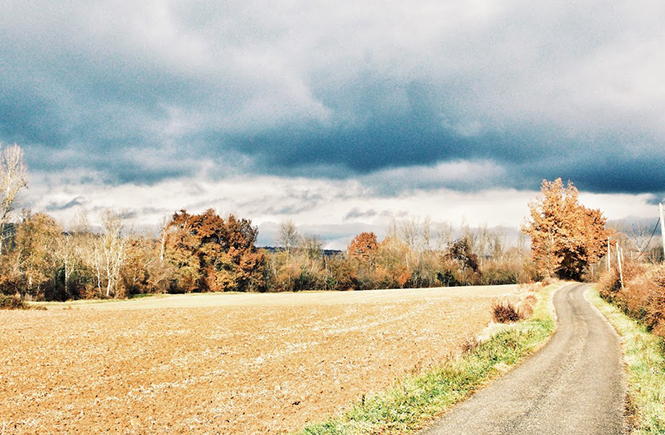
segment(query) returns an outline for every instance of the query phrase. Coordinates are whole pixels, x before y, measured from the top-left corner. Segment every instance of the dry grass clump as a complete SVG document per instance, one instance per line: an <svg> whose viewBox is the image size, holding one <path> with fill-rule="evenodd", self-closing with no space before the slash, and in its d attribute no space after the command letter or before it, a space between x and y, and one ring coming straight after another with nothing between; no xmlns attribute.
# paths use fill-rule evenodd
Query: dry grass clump
<svg viewBox="0 0 665 435"><path fill-rule="evenodd" d="M494 321L498 323L509 323L518 321L522 318L519 312L511 302L507 301L500 302L495 302L492 306L492 316Z"/></svg>
<svg viewBox="0 0 665 435"><path fill-rule="evenodd" d="M526 319L531 317L533 313L534 306L537 300L536 296L533 294L527 294L517 305L517 310L520 314L521 318Z"/></svg>
<svg viewBox="0 0 665 435"><path fill-rule="evenodd" d="M463 353L468 353L473 351L480 343L480 342L475 336L473 337L469 337L465 339L462 343L461 348Z"/></svg>
<svg viewBox="0 0 665 435"><path fill-rule="evenodd" d="M491 309L494 322L501 323L509 323L530 318L533 313L533 308L537 300L535 293L540 287L540 284L534 284L527 286L522 286L522 291L510 299L494 302Z"/></svg>

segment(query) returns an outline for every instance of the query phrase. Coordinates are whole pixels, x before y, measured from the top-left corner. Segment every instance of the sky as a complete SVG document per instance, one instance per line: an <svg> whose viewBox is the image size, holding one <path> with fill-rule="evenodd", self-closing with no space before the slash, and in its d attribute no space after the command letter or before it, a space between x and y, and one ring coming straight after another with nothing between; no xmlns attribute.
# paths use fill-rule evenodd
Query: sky
<svg viewBox="0 0 665 435"><path fill-rule="evenodd" d="M25 207L51 214L65 224L81 209L87 210L93 220L106 207L123 212L136 227L155 226L180 208L197 213L209 208L251 219L260 229L260 244L272 245L279 223L292 219L302 232L320 235L328 247L343 248L353 235L370 229L382 235L392 220L418 220L517 229L523 222L544 178L571 180L580 190L582 204L602 210L609 219L657 219L657 204L665 195L665 6L656 0L578 1L474 0L462 1L243 1L0 0L0 144L22 146L29 169L29 187L20 198Z"/></svg>

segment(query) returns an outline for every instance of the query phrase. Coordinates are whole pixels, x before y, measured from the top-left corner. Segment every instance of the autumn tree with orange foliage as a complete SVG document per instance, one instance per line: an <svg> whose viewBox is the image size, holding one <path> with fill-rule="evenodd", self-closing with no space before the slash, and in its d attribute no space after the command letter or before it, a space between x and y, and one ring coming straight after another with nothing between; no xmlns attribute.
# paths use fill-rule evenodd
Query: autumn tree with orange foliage
<svg viewBox="0 0 665 435"><path fill-rule="evenodd" d="M210 208L202 214L190 215L184 210L174 214L166 228L165 249L165 260L175 266L174 285L179 291L242 291L265 290L265 269L266 259L264 254L256 249L255 244L258 233L257 228L252 226L250 220L237 218L232 214L226 219L221 218Z"/></svg>
<svg viewBox="0 0 665 435"><path fill-rule="evenodd" d="M379 247L376 235L372 232L363 232L356 236L351 242L348 249L348 253L349 257L357 259L364 263L373 264L376 258Z"/></svg>
<svg viewBox="0 0 665 435"><path fill-rule="evenodd" d="M607 241L610 231L606 226L606 219L600 210L586 208L578 202L578 191L570 181L566 188L559 177L553 183L543 179L540 198L529 204L531 220L522 226L522 232L530 236L533 257L540 274L545 277L556 275L561 278L579 280L591 264L599 260L607 248Z"/></svg>

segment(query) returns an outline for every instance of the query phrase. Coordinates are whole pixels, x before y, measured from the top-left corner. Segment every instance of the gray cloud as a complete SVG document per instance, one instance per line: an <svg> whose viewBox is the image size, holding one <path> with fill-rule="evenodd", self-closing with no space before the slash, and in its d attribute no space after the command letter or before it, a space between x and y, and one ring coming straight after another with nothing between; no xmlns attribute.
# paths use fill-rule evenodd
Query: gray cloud
<svg viewBox="0 0 665 435"><path fill-rule="evenodd" d="M78 196L64 203L57 203L53 202L45 206L45 210L50 212L67 210L72 208L80 206L84 206L86 202L85 198L81 196Z"/></svg>
<svg viewBox="0 0 665 435"><path fill-rule="evenodd" d="M237 173L346 179L357 178L387 195L407 189L537 188L542 178L569 177L582 189L598 192L662 192L665 130L662 117L665 107L665 56L662 51L664 9L647 0L613 2L612 6L597 0L575 2L481 1L471 3L428 1L415 3L302 2L266 5L261 2L106 2L26 2L4 1L0 40L0 142L21 143L31 168L42 172L93 171L109 184L146 184L202 174L218 179ZM477 171L448 178L435 169L463 162Z"/></svg>
<svg viewBox="0 0 665 435"><path fill-rule="evenodd" d="M365 217L373 217L377 215L378 213L375 209L370 209L365 211L361 211L359 208L355 207L349 211L344 217L344 221L360 218Z"/></svg>

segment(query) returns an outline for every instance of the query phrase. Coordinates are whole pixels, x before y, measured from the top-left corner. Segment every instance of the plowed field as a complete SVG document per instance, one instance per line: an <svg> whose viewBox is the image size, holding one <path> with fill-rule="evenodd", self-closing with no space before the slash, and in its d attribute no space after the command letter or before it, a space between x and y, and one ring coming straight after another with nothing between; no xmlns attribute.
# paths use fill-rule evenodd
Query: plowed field
<svg viewBox="0 0 665 435"><path fill-rule="evenodd" d="M328 293L175 296L113 303L50 304L48 311L0 311L0 433L177 433L266 434L285 433L339 412L361 396L387 388L396 377L431 364L456 351L464 339L477 334L490 322L490 305L495 297L516 291L515 286L470 288Z"/></svg>

